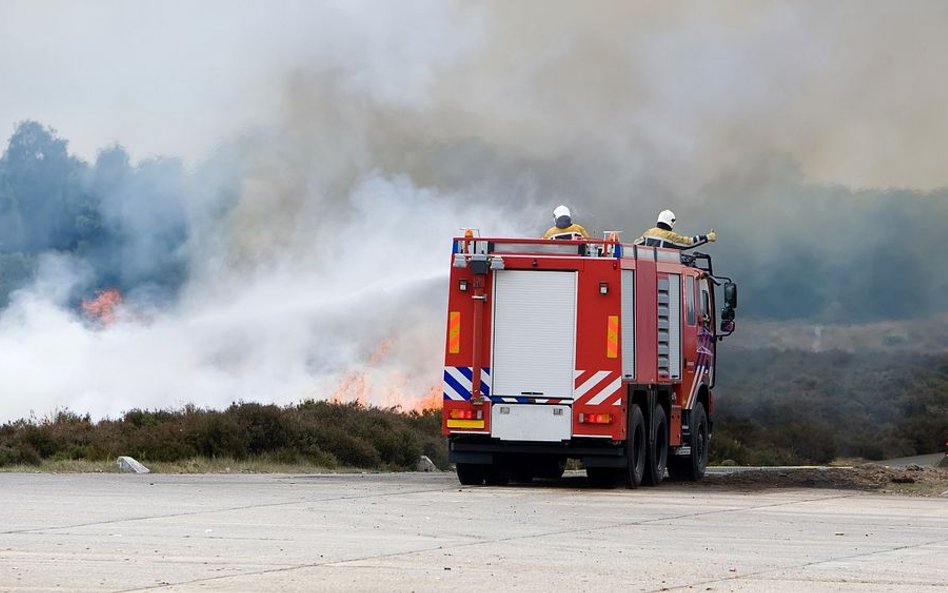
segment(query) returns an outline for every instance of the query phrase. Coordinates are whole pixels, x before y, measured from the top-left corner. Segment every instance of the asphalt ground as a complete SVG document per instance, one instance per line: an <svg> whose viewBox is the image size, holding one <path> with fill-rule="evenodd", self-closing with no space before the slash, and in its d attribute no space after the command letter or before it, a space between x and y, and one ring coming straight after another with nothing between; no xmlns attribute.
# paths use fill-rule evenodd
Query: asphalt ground
<svg viewBox="0 0 948 593"><path fill-rule="evenodd" d="M460 487L452 474L248 475L0 474L0 591L212 591L216 592L315 591L549 591L939 592L948 590L948 506L944 498L917 498L848 491L776 489L746 492L675 483L633 490L592 490L580 473L559 482L508 487Z"/></svg>

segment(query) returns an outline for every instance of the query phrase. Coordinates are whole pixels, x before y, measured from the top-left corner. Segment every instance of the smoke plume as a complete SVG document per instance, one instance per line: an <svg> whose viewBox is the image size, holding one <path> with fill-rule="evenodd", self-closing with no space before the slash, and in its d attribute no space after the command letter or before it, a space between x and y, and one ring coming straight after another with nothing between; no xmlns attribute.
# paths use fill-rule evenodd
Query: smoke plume
<svg viewBox="0 0 948 593"><path fill-rule="evenodd" d="M941 162L948 133L944 5L926 1L898 8L884 2L647 4L623 2L415 2L272 3L263 11L254 3L145 3L146 20L120 2L77 8L70 3L0 9L0 50L28 54L41 41L27 33L46 26L43 60L73 65L58 77L45 75L35 95L27 90L40 78L29 64L0 64L0 78L12 81L10 122L33 118L58 125L77 148L37 124L17 131L0 164L0 284L7 303L0 317L0 420L67 407L97 416L188 403L217 407L242 399L287 403L310 397L356 397L384 406L417 401L439 384L450 237L466 226L488 235L538 235L559 203L571 205L575 220L595 232L619 229L631 241L665 208L676 209L682 233L719 230L716 268L742 283L742 315L846 322L932 314L948 288L946 264L930 262L946 212L948 173ZM112 286L125 294L112 325L84 318L78 303ZM76 38L77 22L102 29L104 42ZM41 18L54 5L68 24Z"/></svg>

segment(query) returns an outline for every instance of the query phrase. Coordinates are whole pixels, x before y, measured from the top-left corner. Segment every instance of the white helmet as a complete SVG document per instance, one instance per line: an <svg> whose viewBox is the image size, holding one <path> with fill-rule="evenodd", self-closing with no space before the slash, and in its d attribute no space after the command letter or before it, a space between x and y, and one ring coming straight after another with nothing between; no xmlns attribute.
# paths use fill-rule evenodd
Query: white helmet
<svg viewBox="0 0 948 593"><path fill-rule="evenodd" d="M657 220L658 223L663 223L669 226L670 228L674 226L676 219L676 217L673 211L666 209L659 213Z"/></svg>
<svg viewBox="0 0 948 593"><path fill-rule="evenodd" d="M561 205L553 210L554 220L554 225L558 228L563 229L568 228L572 223L570 209L564 205Z"/></svg>

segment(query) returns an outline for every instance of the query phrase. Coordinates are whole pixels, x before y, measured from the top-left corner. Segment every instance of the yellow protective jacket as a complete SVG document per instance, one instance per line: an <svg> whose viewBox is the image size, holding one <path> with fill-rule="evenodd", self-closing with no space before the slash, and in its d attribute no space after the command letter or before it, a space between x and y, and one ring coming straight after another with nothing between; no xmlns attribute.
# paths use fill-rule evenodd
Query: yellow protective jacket
<svg viewBox="0 0 948 593"><path fill-rule="evenodd" d="M543 237L545 239L573 239L576 234L578 234L587 239L589 238L587 231L581 226L577 224L572 224L566 228L552 227L546 231Z"/></svg>
<svg viewBox="0 0 948 593"><path fill-rule="evenodd" d="M690 248L707 243L708 239L707 235L697 235L689 237L674 232L670 230L657 227L653 227L647 231L640 237L636 239L635 244L653 247L659 247L683 249Z"/></svg>

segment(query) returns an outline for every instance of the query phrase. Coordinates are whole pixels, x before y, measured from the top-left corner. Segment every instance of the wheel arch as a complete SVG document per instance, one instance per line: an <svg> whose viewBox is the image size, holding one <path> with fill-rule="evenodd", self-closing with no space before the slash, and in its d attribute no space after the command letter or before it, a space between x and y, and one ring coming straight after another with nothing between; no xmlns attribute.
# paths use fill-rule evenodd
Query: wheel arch
<svg viewBox="0 0 948 593"><path fill-rule="evenodd" d="M695 405L702 404L704 407L708 424L708 430L710 435L713 431L713 396L711 389L707 383L702 383L699 388L695 403Z"/></svg>

